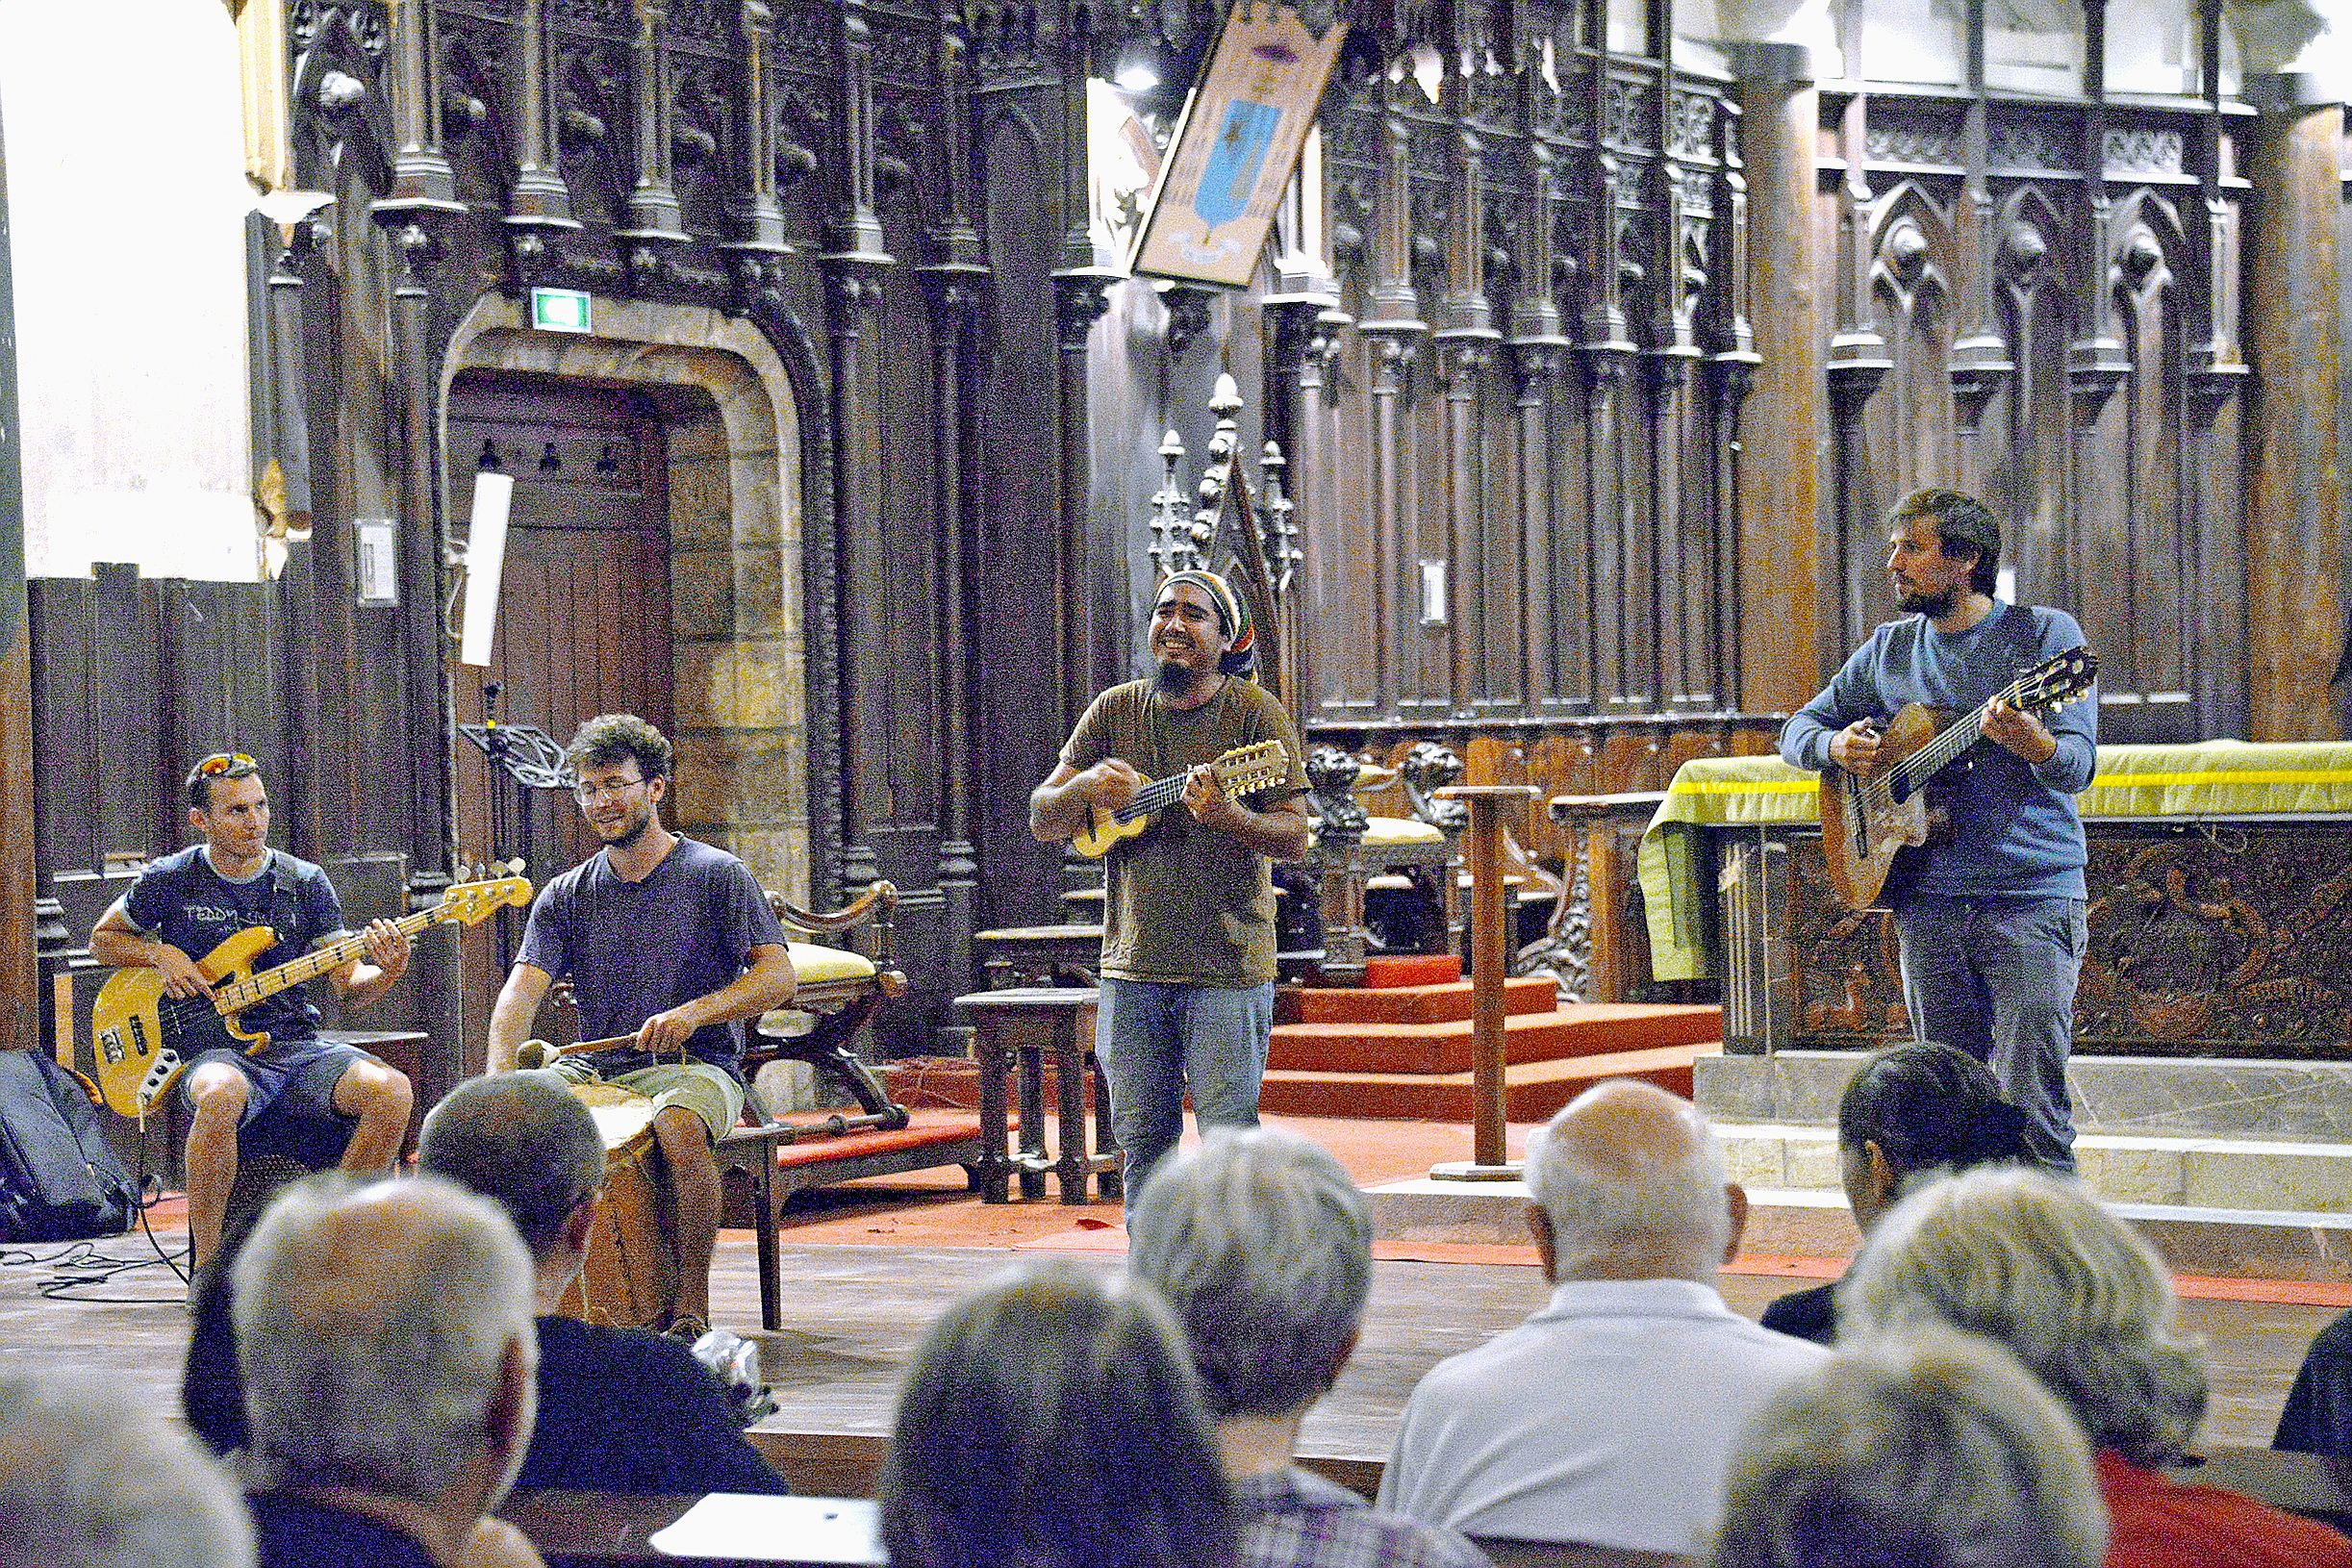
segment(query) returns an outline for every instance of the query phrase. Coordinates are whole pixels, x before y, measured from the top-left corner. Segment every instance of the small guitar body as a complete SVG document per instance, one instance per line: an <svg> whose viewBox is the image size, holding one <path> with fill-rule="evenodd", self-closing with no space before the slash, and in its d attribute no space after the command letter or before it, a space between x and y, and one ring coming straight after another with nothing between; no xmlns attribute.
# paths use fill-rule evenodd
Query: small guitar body
<svg viewBox="0 0 2352 1568"><path fill-rule="evenodd" d="M1143 833L1156 814L1180 801L1188 772L1146 783L1127 805L1115 812L1097 806L1087 826L1072 839L1073 847L1089 858L1100 858L1121 841ZM1288 776L1288 754L1280 740L1268 739L1224 752L1209 765L1227 796L1236 797L1278 784Z"/></svg>
<svg viewBox="0 0 2352 1568"><path fill-rule="evenodd" d="M1834 766L1819 776L1819 805L1825 856L1834 892L1853 909L1867 907L1883 888L1898 849L1927 844L1931 828L1928 792L1924 786L1899 794L1890 788L1869 789L1870 782ZM1949 712L1913 703L1903 707L1882 732L1877 777L1919 751L1948 725Z"/></svg>
<svg viewBox="0 0 2352 1568"><path fill-rule="evenodd" d="M1905 705L1882 731L1877 765L1867 777L1859 777L1833 764L1820 774L1818 796L1826 868L1833 890L1850 909L1865 909L1880 896L1898 850L1926 844L1936 825L1929 797L1929 782L1983 737L1983 721L1995 701L2024 712L2056 708L2084 696L2094 685L2099 661L2086 646L2056 655L2025 672L1970 714L1953 722L1945 712L1917 704Z"/></svg>
<svg viewBox="0 0 2352 1568"><path fill-rule="evenodd" d="M188 1063L206 1051L234 1046L255 1055L269 1045L268 1034L238 1027L242 1010L280 991L339 969L365 954L367 938L358 932L257 974L252 964L278 942L275 931L263 925L233 932L199 962L198 968L214 988L207 999L168 996L161 972L144 966L119 969L104 982L92 1003L91 1031L100 1094L109 1107L127 1117L140 1118L176 1080ZM527 878L513 876L451 887L435 908L403 916L394 923L411 936L431 925L450 922L475 924L500 906L528 907L533 890Z"/></svg>

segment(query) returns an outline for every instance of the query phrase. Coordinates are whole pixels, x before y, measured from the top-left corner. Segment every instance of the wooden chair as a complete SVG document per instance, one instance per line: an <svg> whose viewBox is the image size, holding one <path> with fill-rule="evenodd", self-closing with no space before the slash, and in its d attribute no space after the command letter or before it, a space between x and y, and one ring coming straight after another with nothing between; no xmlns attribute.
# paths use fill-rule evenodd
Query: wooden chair
<svg viewBox="0 0 2352 1568"><path fill-rule="evenodd" d="M898 896L894 885L880 880L841 910L825 914L804 910L770 891L769 904L788 930L843 939L859 930L870 932L871 952L826 944L793 941L788 948L799 982L788 1005L763 1015L741 1063L747 1081L771 1061L810 1063L821 1085L830 1082L854 1102L854 1109L772 1115L754 1094L746 1102L746 1123L720 1141L714 1152L722 1176L744 1178L755 1229L763 1328L772 1332L780 1327L779 1223L785 1202L804 1188L949 1165L961 1166L976 1190L982 1149L978 1117L955 1115L918 1125L906 1106L894 1102L876 1074L853 1050L855 1038L877 1007L907 991L907 978L893 964L893 915Z"/></svg>

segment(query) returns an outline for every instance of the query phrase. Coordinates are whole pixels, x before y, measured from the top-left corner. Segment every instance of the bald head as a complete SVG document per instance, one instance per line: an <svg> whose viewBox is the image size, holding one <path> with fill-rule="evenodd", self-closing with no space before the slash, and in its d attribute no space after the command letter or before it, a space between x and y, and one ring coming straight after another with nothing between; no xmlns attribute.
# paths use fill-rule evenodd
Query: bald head
<svg viewBox="0 0 2352 1568"><path fill-rule="evenodd" d="M253 1467L265 1485L345 1487L432 1504L468 1483L501 1492L529 1433L531 1368L535 1362L531 1259L502 1210L432 1176L363 1185L329 1175L291 1186L268 1207L234 1269L234 1317L244 1378Z"/></svg>
<svg viewBox="0 0 2352 1568"><path fill-rule="evenodd" d="M1720 1149L1708 1124L1689 1102L1646 1083L1623 1079L1605 1081L1577 1098L1530 1140L1528 1176L1534 1207L1530 1217L1555 1279L1674 1277L1711 1280L1733 1241L1744 1213L1744 1197L1727 1183Z"/></svg>

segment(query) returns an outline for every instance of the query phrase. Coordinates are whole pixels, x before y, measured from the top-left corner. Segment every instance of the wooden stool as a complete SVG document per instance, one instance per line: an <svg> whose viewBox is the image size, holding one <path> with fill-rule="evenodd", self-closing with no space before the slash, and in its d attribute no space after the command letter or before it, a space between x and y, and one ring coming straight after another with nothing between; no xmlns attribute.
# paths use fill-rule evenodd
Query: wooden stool
<svg viewBox="0 0 2352 1568"><path fill-rule="evenodd" d="M1092 985L1102 936L1100 924L1062 924L999 928L974 932L972 941L989 989L1008 989L1019 986Z"/></svg>
<svg viewBox="0 0 2352 1568"><path fill-rule="evenodd" d="M978 1178L984 1202L1007 1202L1010 1177L1017 1171L1024 1199L1042 1198L1048 1172L1057 1176L1062 1203L1086 1203L1089 1174L1100 1176L1100 1195L1111 1201L1122 1197L1118 1146L1112 1133L1107 1083L1096 1071L1094 1151L1089 1152L1085 1081L1092 1041L1081 1037L1081 1026L1090 1027L1099 993L1094 988L1026 987L980 992L958 998L953 1005L975 1028L974 1053L978 1068L982 1148ZM1047 1050L1051 1050L1057 1083L1059 1156L1049 1156L1045 1141L1043 1078ZM1017 1075L1020 1104L1020 1147L1017 1154L1009 1150L1007 1069Z"/></svg>

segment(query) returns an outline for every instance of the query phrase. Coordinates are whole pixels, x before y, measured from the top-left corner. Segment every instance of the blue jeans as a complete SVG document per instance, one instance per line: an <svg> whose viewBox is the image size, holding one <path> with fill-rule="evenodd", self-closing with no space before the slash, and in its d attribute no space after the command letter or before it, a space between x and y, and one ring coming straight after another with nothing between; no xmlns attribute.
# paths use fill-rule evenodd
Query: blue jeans
<svg viewBox="0 0 2352 1568"><path fill-rule="evenodd" d="M1198 1127L1255 1125L1273 1012L1273 984L1235 988L1103 978L1100 983L1096 1051L1109 1089L1114 1132L1123 1152L1124 1200L1130 1204L1150 1172L1176 1147L1182 1134L1182 1101L1189 1088Z"/></svg>
<svg viewBox="0 0 2352 1568"><path fill-rule="evenodd" d="M2047 1169L2071 1173L2075 1168L2070 1099L2065 1080L2075 992L2087 935L2085 904L2075 898L1918 896L1904 901L1896 916L1905 998L1915 1038L1948 1045L1986 1063L2007 1098L2028 1117L2026 1143L2031 1159Z"/></svg>

